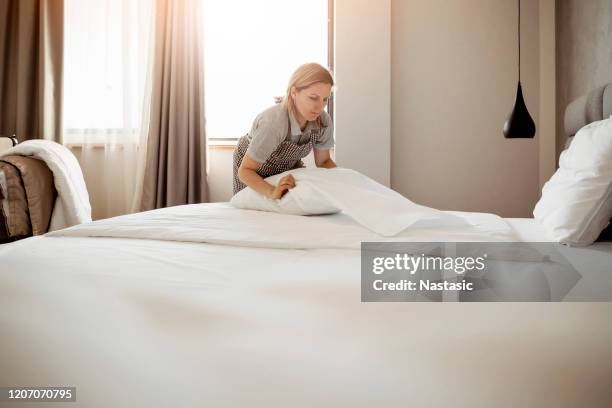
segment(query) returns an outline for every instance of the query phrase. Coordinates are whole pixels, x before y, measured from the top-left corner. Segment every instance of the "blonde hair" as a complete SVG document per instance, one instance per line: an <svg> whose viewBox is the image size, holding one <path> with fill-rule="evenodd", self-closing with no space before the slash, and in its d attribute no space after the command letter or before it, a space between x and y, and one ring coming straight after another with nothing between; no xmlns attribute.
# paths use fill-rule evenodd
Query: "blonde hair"
<svg viewBox="0 0 612 408"><path fill-rule="evenodd" d="M286 93L284 97L275 97L275 103L282 103L288 112L297 117L295 103L291 95L291 91L294 86L298 92L305 89L316 83L325 83L334 86L334 81L331 73L328 69L317 63L306 63L297 68L290 78L287 88Z"/></svg>

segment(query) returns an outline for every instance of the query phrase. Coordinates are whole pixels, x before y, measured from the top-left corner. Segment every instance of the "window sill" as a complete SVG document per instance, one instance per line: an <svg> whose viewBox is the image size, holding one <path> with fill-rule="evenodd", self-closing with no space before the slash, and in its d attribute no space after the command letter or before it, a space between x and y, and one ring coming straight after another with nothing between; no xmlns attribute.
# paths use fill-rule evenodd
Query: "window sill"
<svg viewBox="0 0 612 408"><path fill-rule="evenodd" d="M109 144L101 143L66 143L63 145L69 149L82 149L86 147L88 148L99 149L104 149ZM124 146L124 144L116 143L111 145L113 148L119 150L123 150Z"/></svg>
<svg viewBox="0 0 612 408"><path fill-rule="evenodd" d="M236 149L237 141L208 141L208 148L214 150ZM108 145L104 143L67 143L63 145L69 149L82 149L86 146L90 148L97 149L103 149ZM116 143L111 146L115 149L120 150L124 149L124 145L120 143Z"/></svg>
<svg viewBox="0 0 612 408"><path fill-rule="evenodd" d="M235 148L238 142L238 140L208 140L208 146L212 148Z"/></svg>

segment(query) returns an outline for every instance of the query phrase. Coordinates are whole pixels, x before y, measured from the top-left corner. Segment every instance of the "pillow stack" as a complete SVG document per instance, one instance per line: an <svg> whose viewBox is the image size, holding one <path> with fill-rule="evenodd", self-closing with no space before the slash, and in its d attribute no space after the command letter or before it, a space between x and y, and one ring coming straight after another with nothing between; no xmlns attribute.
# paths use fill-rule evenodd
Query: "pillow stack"
<svg viewBox="0 0 612 408"><path fill-rule="evenodd" d="M536 205L533 213L535 218L545 227L551 239L572 246L582 246L592 244L606 227L612 215L612 118L590 123L578 131L569 147L560 155L559 168L549 181L544 185L541 198Z"/></svg>

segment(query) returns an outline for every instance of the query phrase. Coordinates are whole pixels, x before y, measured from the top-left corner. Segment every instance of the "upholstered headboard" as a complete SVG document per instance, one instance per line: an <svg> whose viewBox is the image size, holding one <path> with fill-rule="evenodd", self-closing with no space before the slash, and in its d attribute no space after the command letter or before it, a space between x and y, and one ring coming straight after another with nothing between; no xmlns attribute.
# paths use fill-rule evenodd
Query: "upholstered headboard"
<svg viewBox="0 0 612 408"><path fill-rule="evenodd" d="M580 128L592 122L608 118L612 115L612 84L607 84L594 90L570 103L566 108L564 119L564 127L565 133L568 138L566 142L566 148L571 142L572 138ZM598 239L598 241L612 241L612 222L604 229Z"/></svg>
<svg viewBox="0 0 612 408"><path fill-rule="evenodd" d="M608 118L612 115L612 84L607 84L594 90L570 103L565 110L564 123L565 134L569 138L573 137L580 128L592 122Z"/></svg>

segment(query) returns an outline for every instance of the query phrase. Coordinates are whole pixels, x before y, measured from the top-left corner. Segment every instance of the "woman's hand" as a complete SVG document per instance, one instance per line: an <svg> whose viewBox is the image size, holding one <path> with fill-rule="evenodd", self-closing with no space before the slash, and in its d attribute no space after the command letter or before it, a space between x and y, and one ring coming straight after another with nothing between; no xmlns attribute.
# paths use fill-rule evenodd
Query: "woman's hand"
<svg viewBox="0 0 612 408"><path fill-rule="evenodd" d="M288 192L288 190L295 187L295 179L290 173L289 175L282 177L279 182L277 186L270 192L269 197L273 199L281 199L284 194Z"/></svg>

